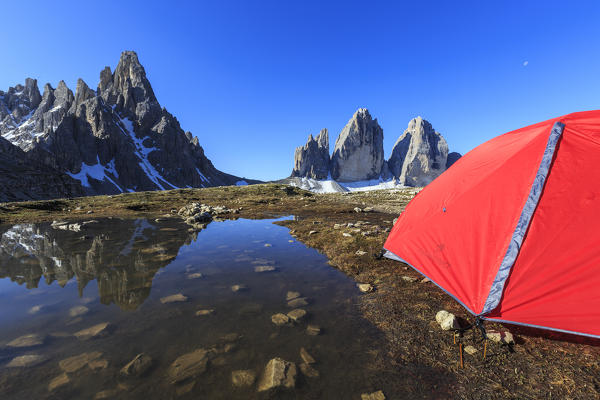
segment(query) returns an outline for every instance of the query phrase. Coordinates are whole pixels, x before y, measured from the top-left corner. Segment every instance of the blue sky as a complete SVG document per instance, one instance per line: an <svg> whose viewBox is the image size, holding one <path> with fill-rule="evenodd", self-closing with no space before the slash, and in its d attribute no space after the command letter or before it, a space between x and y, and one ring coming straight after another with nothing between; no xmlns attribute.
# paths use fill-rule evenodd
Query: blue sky
<svg viewBox="0 0 600 400"><path fill-rule="evenodd" d="M2 5L0 87L3 91L30 76L36 78L41 89L46 81L55 86L61 78L73 89L79 76L91 86L96 88L101 70L106 64L114 68L122 50L136 50L161 104L178 118L183 128L195 134L217 168L241 176L271 180L287 176L292 171L294 147L304 144L309 133L329 128L332 149L338 134L357 108L367 107L383 128L386 158L410 119L420 114L447 138L451 150L463 153L500 133L566 113L600 108L600 3L592 1L488 1L457 2L305 1L249 1L187 2L179 1L27 2L7 2Z"/></svg>

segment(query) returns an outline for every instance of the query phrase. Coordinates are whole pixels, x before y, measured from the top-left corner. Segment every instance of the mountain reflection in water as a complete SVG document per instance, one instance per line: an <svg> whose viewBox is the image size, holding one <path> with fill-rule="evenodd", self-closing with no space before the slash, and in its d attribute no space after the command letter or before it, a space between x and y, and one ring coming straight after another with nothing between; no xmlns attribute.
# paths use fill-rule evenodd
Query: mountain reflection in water
<svg viewBox="0 0 600 400"><path fill-rule="evenodd" d="M149 295L154 277L159 270L169 264L176 256L181 247L192 242L199 233L188 233L185 225L176 220L172 220L158 223L144 219L131 220L111 219L86 223L81 230L76 231L54 227L49 224L21 224L3 228L0 232L0 278L8 278L30 289L39 287L42 278L47 286L56 281L63 288L72 278L76 278L80 298L90 281L96 280L101 304L109 304L114 303L124 310L133 310L140 306Z"/></svg>

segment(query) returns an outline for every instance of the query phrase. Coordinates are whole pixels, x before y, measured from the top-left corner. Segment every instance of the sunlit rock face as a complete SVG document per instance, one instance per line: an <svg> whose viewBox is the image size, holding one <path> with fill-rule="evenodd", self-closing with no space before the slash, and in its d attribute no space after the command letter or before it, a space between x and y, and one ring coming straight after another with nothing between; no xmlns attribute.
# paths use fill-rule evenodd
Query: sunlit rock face
<svg viewBox="0 0 600 400"><path fill-rule="evenodd" d="M100 81L95 91L79 78L74 95L63 80L55 88L46 83L41 95L36 80L28 78L24 84L9 88L7 92L0 91L0 136L22 152L13 151L11 155L13 161L33 162L34 169L40 171L47 167L69 180L62 191L68 195L93 194L113 194L132 191L172 189L182 187L204 187L234 184L242 179L217 170L206 156L196 137L181 128L177 119L160 105L135 52L124 51L114 72L106 66L100 74ZM33 190L28 198L58 197L52 192L45 197ZM0 198L5 189L0 176ZM74 181L79 190L71 190L70 186Z"/></svg>
<svg viewBox="0 0 600 400"><path fill-rule="evenodd" d="M429 122L418 116L410 121L407 128L394 145L390 159L388 161L388 167L391 174L399 180L399 183L409 186L425 186L447 169L446 165L448 157L448 145L446 141L440 133L435 131Z"/></svg>
<svg viewBox="0 0 600 400"><path fill-rule="evenodd" d="M383 139L383 129L379 126L377 119L373 119L366 108L360 108L354 114L342 131L336 141L331 160L331 175L333 179L343 182L361 181L379 178L381 173L384 162Z"/></svg>
<svg viewBox="0 0 600 400"><path fill-rule="evenodd" d="M89 282L96 280L101 304L117 304L120 308L129 310L137 308L149 296L153 278L160 268L164 267L175 258L181 246L190 243L194 236L181 228L180 233L167 240L160 234L160 225L143 219L133 220L124 220L112 219L108 231L106 221L84 223L71 225L65 229L47 224L38 225L30 224L15 225L0 232L0 278L8 278L29 288L37 288L43 278L46 285L55 282L64 287L72 278L76 279L80 295L84 296L84 291Z"/></svg>
<svg viewBox="0 0 600 400"><path fill-rule="evenodd" d="M297 147L295 151L294 166L291 177L306 177L314 179L326 179L329 174L330 161L329 150L329 138L327 129L322 129L316 139L310 134L307 143L303 146Z"/></svg>

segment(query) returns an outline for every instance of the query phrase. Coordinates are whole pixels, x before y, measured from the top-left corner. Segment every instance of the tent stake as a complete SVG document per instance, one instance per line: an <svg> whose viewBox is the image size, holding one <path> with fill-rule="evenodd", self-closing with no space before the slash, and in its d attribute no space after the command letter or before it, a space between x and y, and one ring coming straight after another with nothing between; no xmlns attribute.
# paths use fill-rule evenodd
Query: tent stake
<svg viewBox="0 0 600 400"><path fill-rule="evenodd" d="M459 346L460 362L461 368L463 368L464 367L463 362L463 356L462 347L462 343L460 343Z"/></svg>

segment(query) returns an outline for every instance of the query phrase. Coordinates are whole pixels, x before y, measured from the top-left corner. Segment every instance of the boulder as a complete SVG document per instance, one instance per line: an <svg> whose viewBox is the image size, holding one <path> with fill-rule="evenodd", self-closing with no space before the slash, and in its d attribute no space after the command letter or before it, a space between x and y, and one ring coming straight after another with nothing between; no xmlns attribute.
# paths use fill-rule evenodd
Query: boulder
<svg viewBox="0 0 600 400"><path fill-rule="evenodd" d="M331 175L333 179L343 182L361 181L379 178L381 173L384 161L383 140L383 130L379 125L376 119L373 119L366 108L359 108L343 129L336 141L331 160Z"/></svg>

